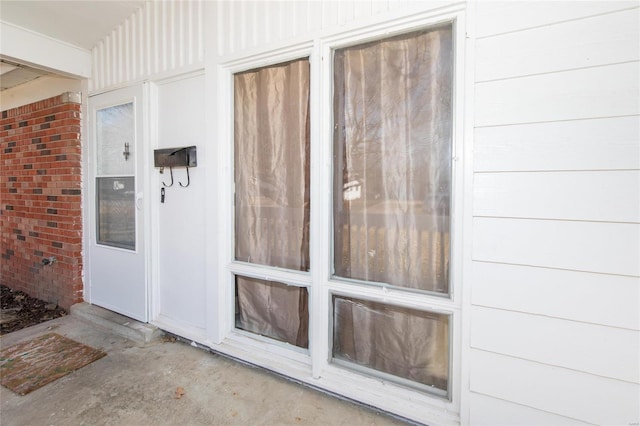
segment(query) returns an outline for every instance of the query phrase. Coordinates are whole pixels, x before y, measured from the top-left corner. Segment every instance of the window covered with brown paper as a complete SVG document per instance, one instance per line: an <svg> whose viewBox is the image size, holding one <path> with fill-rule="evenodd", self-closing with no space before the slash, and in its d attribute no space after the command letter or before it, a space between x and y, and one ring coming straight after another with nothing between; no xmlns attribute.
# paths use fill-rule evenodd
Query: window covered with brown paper
<svg viewBox="0 0 640 426"><path fill-rule="evenodd" d="M333 296L333 359L349 362L361 367L370 368L399 378L420 384L433 391L444 395L448 389L449 365L449 316L444 314L428 312L368 301L338 296ZM400 381L392 377L392 381Z"/></svg>
<svg viewBox="0 0 640 426"><path fill-rule="evenodd" d="M395 286L445 294L449 293L451 170L452 152L452 27L448 25L337 50L334 61L334 274L341 277L388 284Z"/></svg>
<svg viewBox="0 0 640 426"><path fill-rule="evenodd" d="M308 348L308 292L306 288L291 286L276 282L244 277L236 276L236 327L240 329L304 348Z"/></svg>
<svg viewBox="0 0 640 426"><path fill-rule="evenodd" d="M310 181L309 146L310 142L309 113L309 65L308 58L236 74L234 80L235 198L235 254L236 260L257 264L303 271L309 270L309 189Z"/></svg>
<svg viewBox="0 0 640 426"><path fill-rule="evenodd" d="M307 58L235 74L234 79L235 256L236 260L269 267L276 267L299 271L309 271L309 200L310 176L309 150L310 138L309 105L309 62ZM236 327L257 334L304 348L308 348L308 293L306 288L237 276L236 281Z"/></svg>

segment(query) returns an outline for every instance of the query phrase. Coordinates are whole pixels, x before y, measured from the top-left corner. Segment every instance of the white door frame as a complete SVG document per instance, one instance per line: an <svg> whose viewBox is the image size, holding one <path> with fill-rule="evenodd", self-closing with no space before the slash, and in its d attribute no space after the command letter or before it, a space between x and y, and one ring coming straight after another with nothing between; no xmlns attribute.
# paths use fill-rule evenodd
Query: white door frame
<svg viewBox="0 0 640 426"><path fill-rule="evenodd" d="M148 83L140 83L136 85L90 95L85 105L86 116L84 127L87 142L84 154L84 198L83 205L85 212L84 220L85 300L92 304L96 304L143 322L149 322L150 288L149 282L150 260L150 243L149 226L150 222L149 183L149 119ZM127 250L96 245L96 204L96 155L95 114L96 109L124 103L133 99L134 103L136 122L136 149L138 156L134 173L136 178L135 196L137 212L136 217L136 250L130 253L139 257L139 271L142 288L138 291L136 309L128 309L125 298L131 295L123 293L123 306L99 299L94 287L93 275L102 260L96 250L114 254L114 258L126 256ZM103 104L94 105L92 100L104 95L111 98ZM119 265L109 265L116 270Z"/></svg>

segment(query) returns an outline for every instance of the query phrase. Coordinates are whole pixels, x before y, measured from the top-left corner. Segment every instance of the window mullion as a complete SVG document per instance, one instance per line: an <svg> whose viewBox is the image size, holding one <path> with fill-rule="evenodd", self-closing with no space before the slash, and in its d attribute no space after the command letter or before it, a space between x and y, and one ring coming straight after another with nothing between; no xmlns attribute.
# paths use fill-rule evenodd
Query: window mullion
<svg viewBox="0 0 640 426"><path fill-rule="evenodd" d="M318 380L328 364L329 350L329 301L326 284L332 272L331 263L332 256L331 225L332 163L331 159L332 131L332 110L331 93L332 89L331 68L331 48L317 41L311 59L311 90L310 94L311 116L311 210L310 222L311 230L310 240L311 274L313 283L310 290L310 350L312 362L312 376Z"/></svg>

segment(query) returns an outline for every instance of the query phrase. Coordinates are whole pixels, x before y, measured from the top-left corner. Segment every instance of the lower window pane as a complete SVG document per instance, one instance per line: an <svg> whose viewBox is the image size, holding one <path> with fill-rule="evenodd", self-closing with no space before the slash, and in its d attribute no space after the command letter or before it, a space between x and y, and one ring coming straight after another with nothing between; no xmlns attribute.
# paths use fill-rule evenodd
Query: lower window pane
<svg viewBox="0 0 640 426"><path fill-rule="evenodd" d="M96 193L97 215L97 243L126 249L135 250L135 177L104 177L96 179L97 187Z"/></svg>
<svg viewBox="0 0 640 426"><path fill-rule="evenodd" d="M308 348L308 292L306 288L285 285L281 283L245 277L236 276L236 328L254 333L303 348Z"/></svg>
<svg viewBox="0 0 640 426"><path fill-rule="evenodd" d="M448 394L449 362L449 315L423 311L340 296L333 296L333 347L332 352L334 360L347 362L358 369L372 369L382 373L384 377L401 384L413 385L417 384L424 385L439 394Z"/></svg>

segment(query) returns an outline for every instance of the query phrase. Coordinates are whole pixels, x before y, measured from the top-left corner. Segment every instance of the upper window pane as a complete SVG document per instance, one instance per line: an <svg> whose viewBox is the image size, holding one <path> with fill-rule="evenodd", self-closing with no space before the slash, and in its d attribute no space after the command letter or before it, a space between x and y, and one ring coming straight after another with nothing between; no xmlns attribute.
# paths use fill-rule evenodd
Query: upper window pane
<svg viewBox="0 0 640 426"><path fill-rule="evenodd" d="M309 109L309 62L307 58L236 74L234 78L235 197L235 256L237 260L259 264L305 271L309 270L309 236L310 180L309 148L310 140Z"/></svg>
<svg viewBox="0 0 640 426"><path fill-rule="evenodd" d="M135 124L133 102L106 108L97 111L96 122L97 156L97 175L134 175L135 153ZM125 151L125 144L128 144L129 150L129 156L122 155Z"/></svg>
<svg viewBox="0 0 640 426"><path fill-rule="evenodd" d="M356 46L335 50L334 61L334 265L335 276L390 284L396 286L442 293L449 293L452 109L452 72L453 68L452 27L448 25Z"/></svg>

